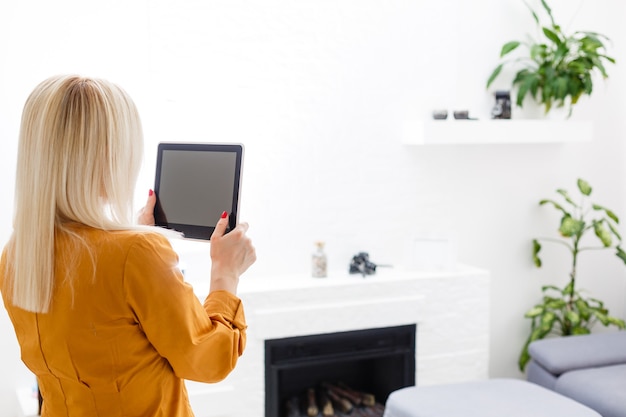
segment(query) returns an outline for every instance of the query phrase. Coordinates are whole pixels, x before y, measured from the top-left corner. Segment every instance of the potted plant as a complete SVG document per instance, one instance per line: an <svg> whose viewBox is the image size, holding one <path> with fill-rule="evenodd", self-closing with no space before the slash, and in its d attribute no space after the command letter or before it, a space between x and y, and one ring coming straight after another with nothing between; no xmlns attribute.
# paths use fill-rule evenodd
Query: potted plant
<svg viewBox="0 0 626 417"><path fill-rule="evenodd" d="M521 108L525 97L530 94L534 100L543 106L547 115L554 105L567 108L570 117L573 107L583 94L591 95L593 88L593 73L599 73L604 79L609 78L605 66L607 62L615 64L615 60L606 54L606 48L604 42L610 40L605 36L596 32L578 31L571 34L565 33L562 27L555 22L551 9L545 0L540 1L551 22L547 26L541 23L537 13L526 3L531 12L539 30L539 39L530 38L527 42L511 41L504 44L500 53L501 59L521 46L527 48L528 55L500 63L489 76L487 83L487 89L499 75L505 65L514 64L518 69L512 83L517 90L516 104Z"/></svg>
<svg viewBox="0 0 626 417"><path fill-rule="evenodd" d="M626 263L626 252L620 247L621 237L617 230L618 218L612 211L604 207L590 202L589 197L593 188L585 181L578 178L577 185L581 196L577 203L566 190L560 189L556 191L565 203L561 204L554 200L546 199L540 201L540 205L550 204L562 214L559 229L560 238L539 238L533 240L533 259L536 266L541 268L542 262L539 256L541 248L540 241L553 242L563 246L573 255L568 281L564 288L550 285L542 287L543 300L526 312L525 317L531 319L531 330L519 358L519 368L523 371L529 359L528 346L532 342L550 335L559 335L563 336L588 334L597 322L605 326L615 326L621 329L626 327L624 320L610 316L608 310L602 301L586 295L576 287L578 257L584 251L613 248L617 257ZM598 246L582 246L582 239L592 231L599 242Z"/></svg>

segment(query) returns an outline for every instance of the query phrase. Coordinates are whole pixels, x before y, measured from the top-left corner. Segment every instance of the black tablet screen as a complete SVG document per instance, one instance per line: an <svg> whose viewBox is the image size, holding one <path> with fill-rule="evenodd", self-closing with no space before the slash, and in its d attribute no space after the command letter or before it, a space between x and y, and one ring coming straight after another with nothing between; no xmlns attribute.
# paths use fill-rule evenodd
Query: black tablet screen
<svg viewBox="0 0 626 417"><path fill-rule="evenodd" d="M241 145L183 144L159 144L155 190L157 194L157 206L155 210L156 224L183 232L186 237L205 239L209 239L216 223L225 210L231 217L231 229L236 223L242 152Z"/></svg>

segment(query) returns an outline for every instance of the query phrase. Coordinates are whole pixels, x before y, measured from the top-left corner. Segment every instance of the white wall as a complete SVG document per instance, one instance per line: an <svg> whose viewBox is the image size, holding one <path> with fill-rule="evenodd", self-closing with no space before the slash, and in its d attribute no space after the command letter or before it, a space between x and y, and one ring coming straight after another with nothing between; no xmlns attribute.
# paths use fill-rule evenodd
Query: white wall
<svg viewBox="0 0 626 417"><path fill-rule="evenodd" d="M530 258L531 238L556 232L557 216L536 203L561 187L573 190L578 176L587 179L595 187L594 198L626 219L624 149L626 33L621 22L626 7L618 0L552 0L556 17L566 27L595 30L611 36L618 65L609 69L611 79L597 83L593 99L584 98L573 118L594 120L594 139L591 143L515 145L466 145L435 147L406 147L399 142L404 122L427 117L432 108L469 109L473 115L487 119L493 98L483 87L504 42L531 32L533 21L521 0L414 0L266 1L260 2L183 0L175 2L153 1L5 0L0 5L0 135L5 150L0 154L1 202L0 240L9 237L18 125L22 104L33 87L48 75L71 72L104 77L119 83L134 97L142 113L147 143L146 164L138 185L137 203L141 203L152 183L156 145L159 141L236 141L246 143L242 217L249 222L260 260L245 279L256 279L273 274L307 273L314 240L326 240L331 269L345 269L354 252L368 250L374 262L404 265L404 247L413 235L442 231L457 236L459 260L492 271L492 343L491 376L520 376L515 363L528 326L522 314L538 297L542 283L564 283L569 259L553 249L543 271L534 269ZM605 301L615 315L626 317L626 269L609 253L596 252L580 258L580 283ZM0 415L14 415L13 387L24 375L10 322L3 311L0 315Z"/></svg>

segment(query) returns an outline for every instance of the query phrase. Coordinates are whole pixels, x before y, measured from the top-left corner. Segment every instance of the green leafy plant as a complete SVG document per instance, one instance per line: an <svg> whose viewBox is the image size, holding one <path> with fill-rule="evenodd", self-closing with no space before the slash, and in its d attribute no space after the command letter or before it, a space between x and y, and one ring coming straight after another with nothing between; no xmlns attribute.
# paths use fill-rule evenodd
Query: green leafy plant
<svg viewBox="0 0 626 417"><path fill-rule="evenodd" d="M568 106L568 118L571 114L573 107L583 94L591 95L593 88L592 74L599 72L604 79L609 78L605 66L606 61L615 64L615 59L606 55L605 41L610 41L607 37L596 32L577 31L570 35L565 33L560 25L555 22L551 9L545 1L540 1L550 20L550 25L542 25L537 13L526 3L538 27L541 36L538 41L530 37L529 42L511 41L503 45L500 54L501 59L522 45L528 49L528 56L500 63L491 74L487 82L487 89L501 72L505 65L512 64L521 67L515 75L512 86L517 88L516 104L521 108L525 97L530 93L534 100L544 106L547 114L555 104L559 107Z"/></svg>
<svg viewBox="0 0 626 417"><path fill-rule="evenodd" d="M541 268L542 262L539 256L541 248L540 241L553 242L564 246L572 254L572 264L568 282L563 289L551 285L542 287L543 297L542 301L526 312L525 317L531 319L531 332L525 343L519 358L519 368L523 371L530 358L527 348L531 342L552 335L568 336L573 335L588 334L597 322L605 326L615 326L621 329L626 327L624 320L610 316L608 310L602 301L585 295L576 289L577 265L579 255L586 251L613 248L616 252L616 256L626 263L626 253L621 247L621 237L617 230L619 220L615 213L605 207L589 202L592 188L585 180L578 179L577 183L581 196L577 203L566 190L560 189L556 191L564 202L561 204L554 200L546 199L540 201L540 205L550 204L562 214L559 230L560 239L544 238L533 240L533 259L536 266ZM599 246L581 246L582 239L591 229L599 242Z"/></svg>

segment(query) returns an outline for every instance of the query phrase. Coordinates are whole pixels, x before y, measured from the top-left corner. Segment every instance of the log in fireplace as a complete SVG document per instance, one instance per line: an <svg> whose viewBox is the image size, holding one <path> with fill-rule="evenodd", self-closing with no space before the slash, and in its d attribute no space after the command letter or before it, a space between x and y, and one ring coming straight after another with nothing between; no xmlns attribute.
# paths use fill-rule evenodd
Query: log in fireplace
<svg viewBox="0 0 626 417"><path fill-rule="evenodd" d="M265 341L265 417L328 416L328 404L334 411L334 415L371 415L382 414L381 408L392 391L415 384L415 348L416 324L409 325L275 339ZM369 405L369 395L374 396L374 405ZM354 409L354 413L348 408L350 404Z"/></svg>

